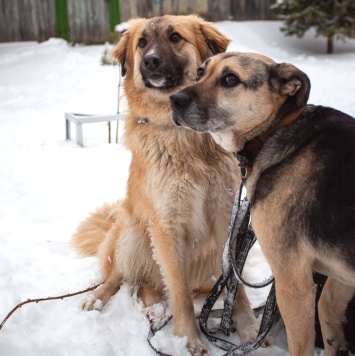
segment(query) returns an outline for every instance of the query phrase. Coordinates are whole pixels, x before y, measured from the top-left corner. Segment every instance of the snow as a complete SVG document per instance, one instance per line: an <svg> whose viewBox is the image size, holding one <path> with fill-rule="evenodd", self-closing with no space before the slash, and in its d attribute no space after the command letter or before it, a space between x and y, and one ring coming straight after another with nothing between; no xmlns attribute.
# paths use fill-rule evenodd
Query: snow
<svg viewBox="0 0 355 356"><path fill-rule="evenodd" d="M125 31L129 28L129 24L128 22L125 22L121 23L115 26L114 31L119 33L123 33Z"/></svg>
<svg viewBox="0 0 355 356"><path fill-rule="evenodd" d="M75 143L65 141L64 111L111 114L116 112L118 73L117 67L99 65L105 46L71 46L61 39L50 39L44 43L0 43L0 291L0 321L18 303L27 299L61 295L85 289L103 281L96 258L79 256L70 248L70 238L79 221L105 201L111 202L124 196L131 154L123 147L121 126L119 144L107 144L107 123L89 124L83 126L85 148L78 147ZM25 305L14 313L0 332L0 355L92 355L154 355L146 340L149 329L149 323L135 290L125 284L101 311L81 311L78 306L85 295L65 299ZM311 32L302 40L285 37L278 30L280 22L218 22L219 29L233 39L230 50L249 51L263 53L279 61L291 62L307 73L312 81L311 103L332 106L355 116L355 103L352 96L355 91L355 40L335 43L336 54L325 55L325 40L321 38L314 39ZM267 278L270 271L257 244L247 262L245 277L256 283ZM155 344L176 355L186 355L186 339L174 337L171 323L155 336ZM270 348L257 350L254 355L288 355L284 329L280 325L273 330L274 343ZM267 291L248 290L253 307L260 305L265 298ZM212 356L224 354L206 342ZM195 304L197 313L203 301L198 299Z"/></svg>

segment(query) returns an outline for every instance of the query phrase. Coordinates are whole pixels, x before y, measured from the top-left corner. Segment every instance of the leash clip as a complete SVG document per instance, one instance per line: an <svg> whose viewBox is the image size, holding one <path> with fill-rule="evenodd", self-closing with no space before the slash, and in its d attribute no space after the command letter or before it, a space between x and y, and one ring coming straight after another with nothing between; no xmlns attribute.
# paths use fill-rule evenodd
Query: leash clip
<svg viewBox="0 0 355 356"><path fill-rule="evenodd" d="M241 167L241 175L244 180L247 176L248 172L246 168L245 167Z"/></svg>
<svg viewBox="0 0 355 356"><path fill-rule="evenodd" d="M253 170L252 166L245 164L239 163L239 165L241 169L241 175L244 180L247 176L249 172L250 174Z"/></svg>

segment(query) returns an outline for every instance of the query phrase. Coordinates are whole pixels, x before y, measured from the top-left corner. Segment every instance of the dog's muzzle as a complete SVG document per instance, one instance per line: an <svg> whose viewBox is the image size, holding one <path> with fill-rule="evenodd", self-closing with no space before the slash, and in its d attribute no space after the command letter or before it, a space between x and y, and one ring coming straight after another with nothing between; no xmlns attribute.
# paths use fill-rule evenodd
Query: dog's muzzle
<svg viewBox="0 0 355 356"><path fill-rule="evenodd" d="M192 97L183 92L180 92L169 96L172 110L172 118L174 122L177 126L182 126L182 123L184 115L186 115L186 111L190 105L192 101Z"/></svg>
<svg viewBox="0 0 355 356"><path fill-rule="evenodd" d="M171 106L174 111L183 113L186 109L190 105L192 101L192 97L189 95L183 92L179 92L179 93L174 94L169 97L170 98Z"/></svg>
<svg viewBox="0 0 355 356"><path fill-rule="evenodd" d="M186 111L186 108L190 105L191 101L191 98L183 92L179 92L170 96L170 100L172 111L172 119L174 123L178 126L182 126L183 117Z"/></svg>
<svg viewBox="0 0 355 356"><path fill-rule="evenodd" d="M143 59L140 66L140 70L142 77L143 81L147 87L162 90L170 90L180 85L183 79L182 74L178 71L176 67L172 67L163 62L162 58L157 54L147 54Z"/></svg>

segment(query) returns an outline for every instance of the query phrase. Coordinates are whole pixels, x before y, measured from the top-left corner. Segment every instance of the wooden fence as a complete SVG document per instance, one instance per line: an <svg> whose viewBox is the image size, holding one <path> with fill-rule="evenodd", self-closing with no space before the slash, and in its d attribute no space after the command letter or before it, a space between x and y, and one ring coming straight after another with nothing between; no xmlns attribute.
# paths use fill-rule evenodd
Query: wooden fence
<svg viewBox="0 0 355 356"><path fill-rule="evenodd" d="M34 40L43 41L51 37L56 36L55 6L54 1L22 0L9 1L7 0L0 0L0 42Z"/></svg>
<svg viewBox="0 0 355 356"><path fill-rule="evenodd" d="M195 13L200 15L210 21L233 20L272 20L274 16L270 7L275 1L271 0L125 0L121 0L121 17L123 22L132 17L147 17L160 16L164 14L174 14L174 15Z"/></svg>
<svg viewBox="0 0 355 356"><path fill-rule="evenodd" d="M71 42L92 43L100 43L110 40L115 24L126 21L133 17L150 17L171 14L177 15L195 13L211 21L230 20L264 20L273 19L273 14L269 6L276 0L10 0L0 0L0 42L33 40L38 41L44 41L51 37L62 37Z"/></svg>
<svg viewBox="0 0 355 356"><path fill-rule="evenodd" d="M69 37L71 42L97 43L108 41L110 36L109 15L109 5L108 1L94 0L67 0L67 7L70 33Z"/></svg>

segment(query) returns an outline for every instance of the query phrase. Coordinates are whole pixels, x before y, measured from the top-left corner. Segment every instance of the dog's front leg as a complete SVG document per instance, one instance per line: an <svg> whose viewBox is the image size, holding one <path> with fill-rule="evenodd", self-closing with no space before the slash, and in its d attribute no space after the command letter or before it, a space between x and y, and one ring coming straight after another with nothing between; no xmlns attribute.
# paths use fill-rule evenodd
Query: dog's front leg
<svg viewBox="0 0 355 356"><path fill-rule="evenodd" d="M289 261L293 266L286 266L282 272L274 270L277 302L283 319L285 324L289 351L291 356L313 356L315 333L314 329L315 311L315 300L316 286L313 281L312 276L312 271L307 266L303 266L295 261Z"/></svg>
<svg viewBox="0 0 355 356"><path fill-rule="evenodd" d="M183 229L178 232L178 227L174 228L164 226L158 222L153 223L152 230L152 242L156 259L160 266L164 282L167 288L172 309L173 315L175 335L182 337L187 335L188 339L188 346L189 352L193 355L202 355L207 354L207 349L201 342L195 318L193 302L190 291L188 271L186 238Z"/></svg>

